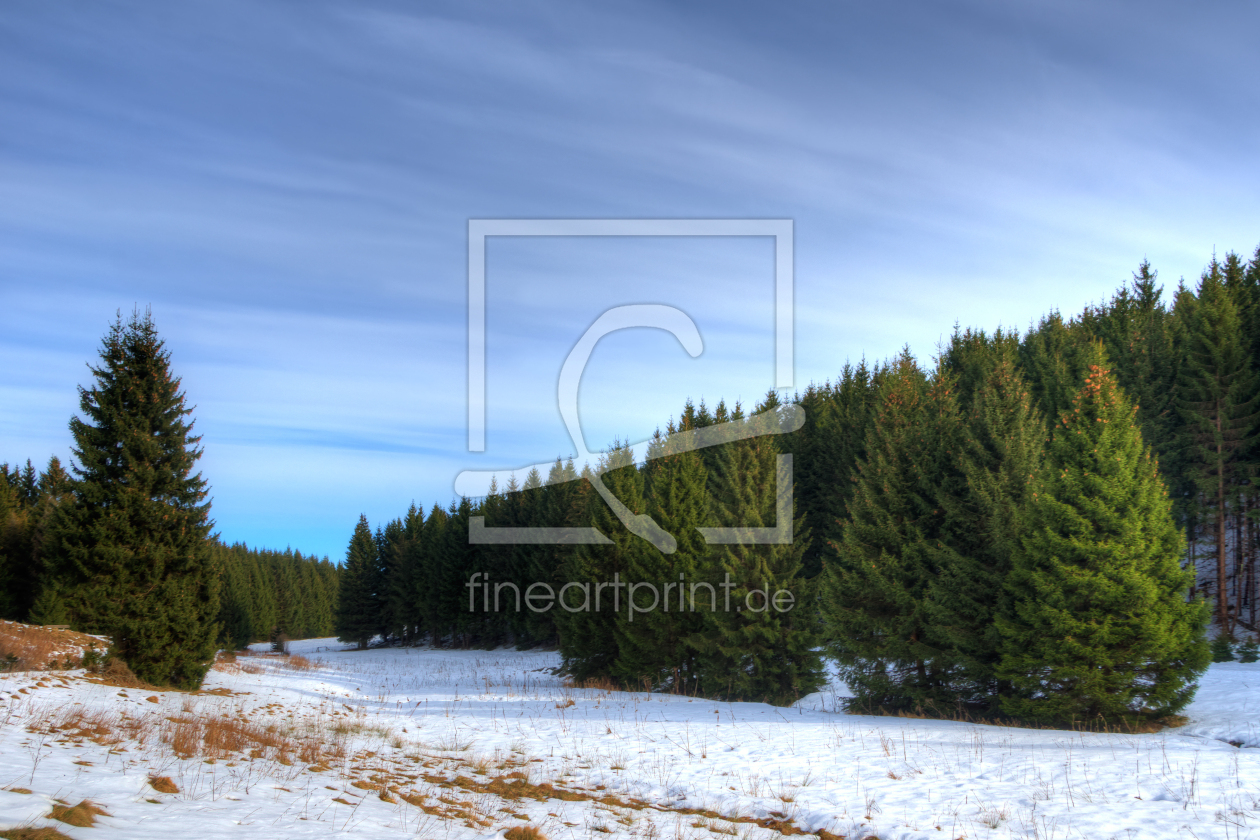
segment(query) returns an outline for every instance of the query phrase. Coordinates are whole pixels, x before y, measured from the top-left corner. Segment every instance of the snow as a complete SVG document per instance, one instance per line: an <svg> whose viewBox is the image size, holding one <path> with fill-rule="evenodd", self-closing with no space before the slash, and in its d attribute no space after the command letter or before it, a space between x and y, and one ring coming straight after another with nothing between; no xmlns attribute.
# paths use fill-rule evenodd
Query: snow
<svg viewBox="0 0 1260 840"><path fill-rule="evenodd" d="M81 672L0 674L0 827L53 825L72 838L169 838L174 831L198 838L394 837L494 838L513 825L538 825L550 840L581 837L778 838L782 834L751 819L854 838L1260 838L1260 749L1260 664L1221 663L1211 666L1181 728L1143 735L1092 734L838 713L839 684L788 709L670 696L567 688L551 671L559 662L554 652L379 649L352 652L325 638L290 644L318 667L295 671L280 657L241 657L249 671L212 671L204 687L220 694L137 691L88 682ZM67 733L32 732L71 710L116 714L155 723L218 713L349 746L344 757L319 763L246 756L179 758L156 737L107 745ZM510 771L569 792L569 799L506 799L482 788ZM75 805L86 798L110 813L89 829L45 820L55 800ZM159 794L148 785L149 774L172 777L181 793ZM384 801L372 788L388 778L395 802Z"/></svg>

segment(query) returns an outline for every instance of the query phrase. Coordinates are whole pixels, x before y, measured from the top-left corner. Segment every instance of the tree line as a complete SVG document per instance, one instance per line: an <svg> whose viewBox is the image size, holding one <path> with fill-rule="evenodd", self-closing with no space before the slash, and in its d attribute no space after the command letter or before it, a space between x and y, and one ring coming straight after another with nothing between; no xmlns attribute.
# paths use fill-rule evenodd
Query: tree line
<svg viewBox="0 0 1260 840"><path fill-rule="evenodd" d="M325 558L306 556L289 548L284 550L252 549L240 542L227 546L216 537L209 538L211 562L221 580L218 603L218 645L237 650L253 642L332 636L340 567ZM64 601L55 587L46 585L47 566L45 550L56 507L72 497L72 480L55 455L41 472L30 461L18 468L0 462L0 618L46 625L67 624L70 620Z"/></svg>
<svg viewBox="0 0 1260 840"><path fill-rule="evenodd" d="M1249 262L1235 254L1212 260L1193 288L1182 282L1166 300L1154 270L1145 262L1114 296L1069 319L1053 311L1026 331L957 329L926 368L906 352L884 363L846 365L836 379L796 394L806 420L801 429L689 452L671 449L686 433L720 423L774 423L785 411L772 391L747 417L741 406L688 404L654 439L643 462L617 443L594 469L558 460L546 477L534 472L482 497L411 510L374 531L361 517L348 550L335 626L341 638L365 645L372 639L463 646L556 644L571 676L717 697L788 702L822 683L820 650L837 660L859 707L981 711L1050 720L1168 713L1184 706L1206 661L1207 608L1222 635L1255 632L1260 346L1260 249ZM547 611L515 608L516 593L540 583L569 588L570 607L601 582L643 580L663 588L681 576L688 585L733 580L736 606L752 591L790 591L791 610L571 610L558 598ZM698 528L772 526L779 455L792 455L795 536L790 546L710 545ZM490 527L597 527L609 540L603 545L505 545L469 543L469 527L478 516ZM622 525L591 484L598 479L635 515L648 515L677 541L677 550L666 554Z"/></svg>

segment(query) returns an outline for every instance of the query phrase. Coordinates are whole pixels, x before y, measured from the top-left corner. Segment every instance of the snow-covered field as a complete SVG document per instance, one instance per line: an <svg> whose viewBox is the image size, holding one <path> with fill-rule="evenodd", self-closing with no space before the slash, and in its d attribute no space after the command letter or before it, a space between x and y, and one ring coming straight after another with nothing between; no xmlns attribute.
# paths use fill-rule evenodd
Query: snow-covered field
<svg viewBox="0 0 1260 840"><path fill-rule="evenodd" d="M656 695L569 689L551 672L559 660L553 652L404 650L343 651L332 639L292 643L317 666L303 671L281 658L242 657L235 668L212 671L202 694L152 693L91 683L78 672L0 674L0 831L17 825L54 826L72 838L358 837L493 838L514 826L538 826L547 837L774 838L799 831L855 838L1260 838L1260 748L1260 664L1218 664L1206 675L1185 727L1147 735L1084 734L835 713L835 694L813 695L790 709ZM87 799L108 812L89 828L45 820L53 805ZM257 723L254 742L221 735ZM149 776L168 776L179 793L160 793Z"/></svg>

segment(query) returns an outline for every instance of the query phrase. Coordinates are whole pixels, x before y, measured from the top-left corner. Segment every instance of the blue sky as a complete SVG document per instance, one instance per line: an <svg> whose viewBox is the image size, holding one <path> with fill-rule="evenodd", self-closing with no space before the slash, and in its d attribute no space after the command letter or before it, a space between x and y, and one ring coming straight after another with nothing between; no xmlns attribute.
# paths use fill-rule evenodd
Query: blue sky
<svg viewBox="0 0 1260 840"><path fill-rule="evenodd" d="M691 360L668 334L637 329L605 338L582 379L582 425L591 446L645 437L692 399L757 401L773 383L773 252L769 239L492 240L488 254L487 452L466 452L466 231L469 218L791 218L795 224L795 384L832 378L847 360L887 358L905 344L926 360L954 325L1023 327L1053 307L1069 313L1109 295L1147 257L1168 286L1196 278L1214 251L1251 253L1260 242L1260 6L1250 2L1180 3L540 3L240 2L52 4L14 0L0 8L0 461L69 457L68 421L114 311L149 306L193 404L219 533L227 540L341 556L359 513L379 524L417 503L450 502L456 472L542 461L571 451L555 403L555 380L568 349L606 307L661 302L684 308L701 328L706 352Z"/></svg>

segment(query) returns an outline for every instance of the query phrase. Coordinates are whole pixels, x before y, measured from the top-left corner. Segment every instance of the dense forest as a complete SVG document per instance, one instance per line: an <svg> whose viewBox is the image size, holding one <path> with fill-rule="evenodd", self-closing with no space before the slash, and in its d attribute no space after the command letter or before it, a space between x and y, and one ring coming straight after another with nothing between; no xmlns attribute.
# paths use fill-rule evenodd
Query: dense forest
<svg viewBox="0 0 1260 840"><path fill-rule="evenodd" d="M1025 331L956 329L929 366L905 352L887 362L847 364L833 381L812 385L794 397L806 414L803 428L693 451L670 449L687 432L722 423L761 423L772 433L783 408L773 391L754 408L688 402L651 442L648 459L637 463L626 445L617 443L594 470L558 460L547 475L512 476L484 497L411 510L374 531L362 517L349 544L336 623L343 640L472 646L556 644L570 675L718 697L788 700L814 689L821 679L820 650L835 657L861 705L914 708L954 706L1049 718L1176 710L1191 696L1193 676L1205 666L1207 610L1220 635L1231 638L1256 630L1260 427L1260 248L1250 261L1234 253L1212 259L1197 284L1165 293L1147 262L1110 299L1069 318L1053 311ZM718 582L728 575L736 605L752 592L791 591L795 609L692 610L574 609L599 581ZM791 454L796 539L789 545L709 545L698 528L774 526L776 457ZM478 516L490 527L595 527L608 538L603 545L503 545L470 543L469 528ZM623 527L592 487L596 474L628 509L651 517L679 543L668 555ZM1066 705L1029 686L1046 684L1044 666L1053 659L1081 696ZM570 590L546 611L520 607L519 594L540 583ZM1093 671L1124 674L1117 684L1078 675ZM1055 634L1074 641L1043 650Z"/></svg>
<svg viewBox="0 0 1260 840"><path fill-rule="evenodd" d="M211 540L211 556L221 580L218 599L219 644L237 649L251 642L326 636L333 634L333 616L336 602L339 567L325 558L319 559L288 549L282 551L250 549L243 544L225 545L216 538ZM41 472L29 461L19 469L0 463L0 618L44 624L63 624L69 619L42 584L46 571L44 546L55 508L71 497L70 478L55 455Z"/></svg>

